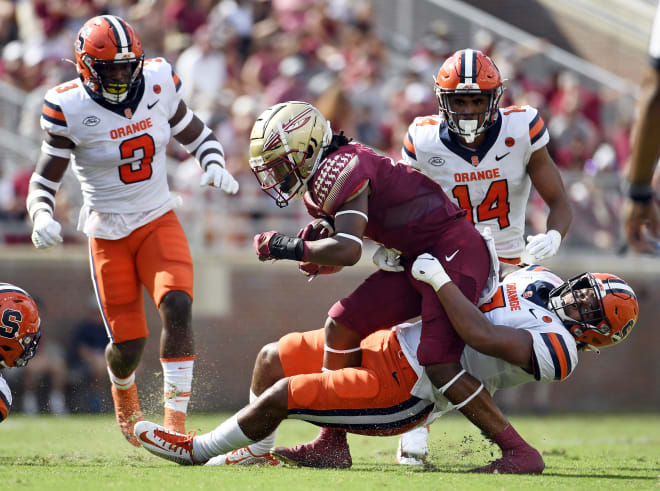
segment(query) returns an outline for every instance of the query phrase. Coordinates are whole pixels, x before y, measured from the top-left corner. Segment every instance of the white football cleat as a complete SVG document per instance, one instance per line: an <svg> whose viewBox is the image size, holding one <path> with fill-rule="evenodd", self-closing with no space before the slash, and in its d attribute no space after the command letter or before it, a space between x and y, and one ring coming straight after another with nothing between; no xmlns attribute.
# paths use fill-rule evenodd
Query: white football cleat
<svg viewBox="0 0 660 491"><path fill-rule="evenodd" d="M428 455L428 444L429 426L423 426L409 431L401 435L397 451L396 463L403 465L423 465Z"/></svg>
<svg viewBox="0 0 660 491"><path fill-rule="evenodd" d="M147 450L155 455L182 465L202 465L207 461L196 461L193 457L193 444L194 432L190 432L188 435L175 432L155 423L147 421L140 421L135 424L134 433L139 443Z"/></svg>
<svg viewBox="0 0 660 491"><path fill-rule="evenodd" d="M256 455L246 446L227 453L212 458L204 465L209 466L238 465L263 465L276 466L281 465L280 461L268 453Z"/></svg>

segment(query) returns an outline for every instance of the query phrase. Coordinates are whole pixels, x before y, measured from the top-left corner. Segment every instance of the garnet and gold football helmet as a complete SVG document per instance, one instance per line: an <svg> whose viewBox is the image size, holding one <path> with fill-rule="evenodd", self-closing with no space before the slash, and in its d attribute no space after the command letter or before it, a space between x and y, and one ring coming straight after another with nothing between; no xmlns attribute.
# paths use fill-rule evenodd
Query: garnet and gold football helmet
<svg viewBox="0 0 660 491"><path fill-rule="evenodd" d="M595 351L601 348L619 343L628 336L638 319L639 307L634 291L624 280L614 275L603 273L583 273L572 278L550 292L549 306L560 318L575 338L579 345L586 346Z"/></svg>
<svg viewBox="0 0 660 491"><path fill-rule="evenodd" d="M74 45L77 70L85 86L95 95L112 104L131 102L130 97L136 95L134 89L139 84L143 66L144 56L140 40L132 27L125 21L117 16L109 15L104 15L91 18L82 27L78 33Z"/></svg>
<svg viewBox="0 0 660 491"><path fill-rule="evenodd" d="M26 291L14 285L6 283L0 283L0 367L6 368L24 366L35 354L41 336L39 312L36 304Z"/></svg>
<svg viewBox="0 0 660 491"><path fill-rule="evenodd" d="M290 101L272 106L261 114L253 126L250 137L250 165L263 191L273 198L279 207L285 207L291 199L301 196L305 192L307 183L319 166L324 149L329 145L332 139L332 131L329 123L317 108L306 102Z"/></svg>
<svg viewBox="0 0 660 491"><path fill-rule="evenodd" d="M503 90L503 83L498 69L492 60L481 51L470 49L464 49L456 52L443 63L436 78L434 87L440 108L440 114L446 121L449 129L465 139L467 143L473 142L476 136L484 132L497 120L499 103ZM489 99L486 112L472 113L461 113L452 109L452 97L459 95L486 95Z"/></svg>

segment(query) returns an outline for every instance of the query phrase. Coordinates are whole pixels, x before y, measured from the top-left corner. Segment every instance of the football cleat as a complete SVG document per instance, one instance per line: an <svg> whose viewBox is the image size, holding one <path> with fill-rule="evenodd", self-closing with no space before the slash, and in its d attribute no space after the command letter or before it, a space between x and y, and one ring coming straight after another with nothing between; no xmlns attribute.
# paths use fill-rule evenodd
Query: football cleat
<svg viewBox="0 0 660 491"><path fill-rule="evenodd" d="M262 454L255 454L246 446L227 453L212 458L204 465L209 466L236 465L260 465L277 466L281 465L280 461L268 453Z"/></svg>
<svg viewBox="0 0 660 491"><path fill-rule="evenodd" d="M193 458L193 439L196 433L192 432L186 435L169 430L163 426L147 421L141 421L135 424L134 433L139 443L147 450L155 455L182 465L203 465L207 460L197 461Z"/></svg>
<svg viewBox="0 0 660 491"><path fill-rule="evenodd" d="M428 455L428 440L429 430L428 426L423 426L412 430L401 435L398 446L396 460L397 463L403 465L423 465Z"/></svg>
<svg viewBox="0 0 660 491"><path fill-rule="evenodd" d="M281 447L277 447L270 451L271 455L286 465L319 468L346 469L352 467L352 460L347 440L346 432L342 430L338 430L322 428L320 433L314 441L305 444L301 444L291 448Z"/></svg>
<svg viewBox="0 0 660 491"><path fill-rule="evenodd" d="M478 473L515 474L541 474L544 469L545 464L541 455L537 450L528 445L524 445L503 451L503 456L487 465L473 469L469 472Z"/></svg>
<svg viewBox="0 0 660 491"><path fill-rule="evenodd" d="M134 434L134 425L138 422L144 420L140 409L136 384L134 383L128 390L121 390L111 384L111 390L115 411L117 422L123 434L129 443L137 447L141 446L140 445Z"/></svg>

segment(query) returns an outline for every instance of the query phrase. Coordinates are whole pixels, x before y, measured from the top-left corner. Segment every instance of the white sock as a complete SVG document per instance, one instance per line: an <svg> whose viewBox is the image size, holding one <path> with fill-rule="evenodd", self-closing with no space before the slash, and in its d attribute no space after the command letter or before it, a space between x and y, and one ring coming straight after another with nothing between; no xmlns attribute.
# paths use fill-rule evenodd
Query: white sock
<svg viewBox="0 0 660 491"><path fill-rule="evenodd" d="M268 453L274 446L277 432L277 428L273 432L263 439L247 446L254 455L262 455ZM249 399L251 403L258 399L259 395L258 397L251 389Z"/></svg>
<svg viewBox="0 0 660 491"><path fill-rule="evenodd" d="M114 374L109 366L107 366L107 369L111 383L119 390L128 390L132 386L135 381L135 371L132 372L128 377L124 378L120 378L115 375Z"/></svg>
<svg viewBox="0 0 660 491"><path fill-rule="evenodd" d="M194 357L167 359L161 358L161 362L164 379L164 407L185 413L190 399L193 374Z"/></svg>
<svg viewBox="0 0 660 491"><path fill-rule="evenodd" d="M196 436L193 440L193 452L197 460L205 460L254 443L256 443L246 436L238 425L237 416L233 415L214 430L201 436Z"/></svg>

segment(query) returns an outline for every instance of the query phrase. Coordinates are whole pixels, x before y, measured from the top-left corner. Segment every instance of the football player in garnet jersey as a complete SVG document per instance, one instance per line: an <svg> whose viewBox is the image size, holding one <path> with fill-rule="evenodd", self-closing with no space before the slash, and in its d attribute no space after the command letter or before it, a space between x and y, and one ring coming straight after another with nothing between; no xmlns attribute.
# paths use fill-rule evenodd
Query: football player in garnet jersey
<svg viewBox="0 0 660 491"><path fill-rule="evenodd" d="M36 248L48 248L62 241L60 224L53 219L56 191L71 159L74 173L82 186L83 202L77 228L89 237L89 255L92 280L109 339L106 356L117 421L125 437L134 445L139 445L133 434L133 424L142 418L135 381L135 370L140 360L148 334L141 290L145 286L160 312L162 323L160 355L164 375L165 427L183 431L192 382L194 354L191 314L193 295L193 265L186 238L173 209L175 201L170 197L166 169L166 146L172 136L196 158L203 170L200 186L210 185L230 194L237 193L238 183L225 168L223 147L208 127L181 100L181 81L163 58L145 59L139 38L131 26L118 16L104 15L88 20L79 31L74 44L76 66L80 77L48 90L44 100L41 124L46 133L37 165L31 180L26 206L33 223L32 240Z"/></svg>
<svg viewBox="0 0 660 491"><path fill-rule="evenodd" d="M547 151L548 132L538 110L530 106L499 107L503 84L499 71L491 59L480 51L465 49L456 52L443 63L436 77L434 88L440 107L440 114L415 118L403 140L402 154L404 162L435 180L455 204L466 210L468 218L480 231L490 227L500 262L519 263L525 248L524 236L526 208L532 184L549 207L545 233L527 237L527 252L539 260L555 255L572 219L572 212L559 171ZM422 464L421 459L416 459L411 455L421 455L426 447L425 429L421 428L410 434L403 435L399 447L407 449L398 459L399 463ZM398 252L379 249L374 256L374 262L384 270L397 270L396 259Z"/></svg>
<svg viewBox="0 0 660 491"><path fill-rule="evenodd" d="M40 321L38 307L30 295L24 290L14 285L7 283L0 283L0 368L21 367L26 365L30 359L34 356L41 337ZM8 417L12 403L12 396L11 391L5 379L0 375L0 423Z"/></svg>
<svg viewBox="0 0 660 491"><path fill-rule="evenodd" d="M303 196L308 212L334 226L333 234L318 240L305 240L306 228L295 238L273 231L255 235L254 246L260 260L296 260L307 274L336 272L339 268L324 268L320 266L346 266L355 264L361 258L363 237L400 251L404 273L377 271L348 296L331 306L325 326L324 371L359 365L362 357L360 340L377 330L391 327L421 314L422 328L417 356L434 386L477 426L506 449L519 437L497 410L489 394L480 390L478 381L460 369L459 359L465 345L453 328L432 288L413 279L410 268L415 257L426 252L440 258L465 296L475 305L479 300L490 273L499 263L477 230L464 218L465 212L450 201L436 182L410 167L393 161L358 143L352 142L342 134L333 134L328 122L316 108L307 103L294 101L275 105L260 115L252 129L250 144L250 165L263 190L273 197L279 206L286 206L291 199ZM321 451L327 442L347 446L344 431L324 428L316 441L289 450L287 457L304 465L315 465L307 457ZM345 465L338 457L333 464L338 467ZM313 228L318 224L318 220L309 225Z"/></svg>
<svg viewBox="0 0 660 491"><path fill-rule="evenodd" d="M638 105L638 118L633 128L632 135L631 161L628 169L627 180L624 185L624 191L628 198L624 205L623 217L624 233L631 248L638 252L657 253L658 239L660 235L660 218L655 200L656 190L651 186L660 151L660 4L654 18L648 52L649 56L649 65L646 70Z"/></svg>
<svg viewBox="0 0 660 491"><path fill-rule="evenodd" d="M158 425L144 421L135 425L136 436L145 448L158 456L183 464L231 465L276 464L287 459L287 449L276 448L269 452L274 443L277 426L285 418L304 420L319 425L328 425L355 433L386 436L399 433L412 426L429 423L455 407L434 390L416 356L421 334L421 321L375 332L362 341L362 366L330 372L319 372L324 352L323 330L286 334L278 342L265 345L258 355L253 373L250 404L210 433L194 437L170 432ZM450 280L439 261L425 253L412 264L412 275L435 290L459 334L469 343L461 354L461 365L480 382L480 389L490 392L534 381L563 381L575 370L581 348L598 349L620 342L630 333L638 316L638 304L634 293L628 284L612 274L584 273L565 282L544 267L507 265L510 271L497 286L497 292L491 301L477 309ZM544 467L542 456L531 446L516 448L516 459L499 459L473 471L491 473L541 473ZM335 467L326 452L320 451L308 456L307 462L317 467ZM342 460L348 468L352 462L348 446L339 446Z"/></svg>

